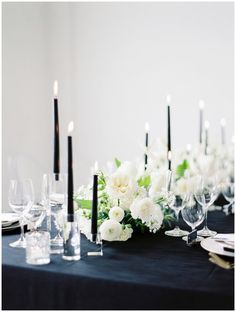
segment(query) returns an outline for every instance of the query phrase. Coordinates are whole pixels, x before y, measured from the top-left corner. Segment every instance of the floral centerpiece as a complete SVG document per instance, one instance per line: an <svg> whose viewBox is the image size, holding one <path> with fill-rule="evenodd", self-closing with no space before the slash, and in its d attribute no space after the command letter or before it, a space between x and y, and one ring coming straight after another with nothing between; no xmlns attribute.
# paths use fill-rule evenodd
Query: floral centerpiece
<svg viewBox="0 0 236 312"><path fill-rule="evenodd" d="M98 224L102 239L109 241L125 241L132 237L133 231L149 231L155 234L163 226L164 220L168 221L171 217L167 208L168 198L166 190L168 175L166 171L159 172L158 174L154 172L150 174L144 170L140 170L140 166L136 166L130 162L126 162L122 163L116 159L116 169L110 174L100 171L98 175ZM80 216L80 227L82 232L88 237L90 233L91 225L92 186L91 184L80 187L74 199L78 205L78 212Z"/></svg>

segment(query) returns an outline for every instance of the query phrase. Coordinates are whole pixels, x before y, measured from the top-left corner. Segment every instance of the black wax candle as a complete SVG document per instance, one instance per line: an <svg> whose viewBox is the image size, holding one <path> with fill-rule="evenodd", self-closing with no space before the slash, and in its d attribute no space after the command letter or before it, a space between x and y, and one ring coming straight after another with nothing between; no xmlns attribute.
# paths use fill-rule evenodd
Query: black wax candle
<svg viewBox="0 0 236 312"><path fill-rule="evenodd" d="M149 136L147 131L145 137L145 143L146 151L147 153L148 144L148 140ZM148 161L148 157L146 152L145 155L145 164L144 168L146 171Z"/></svg>
<svg viewBox="0 0 236 312"><path fill-rule="evenodd" d="M167 96L167 153L168 165L168 169L171 170L171 133L170 116L170 96Z"/></svg>
<svg viewBox="0 0 236 312"><path fill-rule="evenodd" d="M94 242L96 242L97 228L97 214L98 196L97 192L98 182L98 175L96 174L94 174L93 179L93 193L92 210L91 228L92 240Z"/></svg>
<svg viewBox="0 0 236 312"><path fill-rule="evenodd" d="M53 171L57 180L59 179L60 167L60 151L59 132L59 120L58 105L58 101L57 96L58 86L57 81L55 81L54 86L54 166Z"/></svg>
<svg viewBox="0 0 236 312"><path fill-rule="evenodd" d="M68 220L69 222L73 222L74 220L74 216L73 197L73 160L72 141L72 137L70 136L68 136L68 200L67 204Z"/></svg>

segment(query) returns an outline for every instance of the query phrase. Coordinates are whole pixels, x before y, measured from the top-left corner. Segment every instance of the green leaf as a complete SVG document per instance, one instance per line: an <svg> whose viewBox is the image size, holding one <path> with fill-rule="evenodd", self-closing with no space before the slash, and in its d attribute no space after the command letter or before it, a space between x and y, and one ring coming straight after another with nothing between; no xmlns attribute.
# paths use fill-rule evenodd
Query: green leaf
<svg viewBox="0 0 236 312"><path fill-rule="evenodd" d="M176 179L179 179L184 176L185 172L189 167L189 164L187 160L185 158L181 164L177 166L176 170L176 174L178 178Z"/></svg>
<svg viewBox="0 0 236 312"><path fill-rule="evenodd" d="M78 199L77 202L79 206L79 208L86 209L91 209L92 207L92 200L84 200Z"/></svg>
<svg viewBox="0 0 236 312"><path fill-rule="evenodd" d="M121 161L119 159L115 158L115 164L118 169L121 165Z"/></svg>
<svg viewBox="0 0 236 312"><path fill-rule="evenodd" d="M150 175L148 175L140 177L138 181L138 185L141 187L145 187L146 189L150 186L151 182L151 178Z"/></svg>

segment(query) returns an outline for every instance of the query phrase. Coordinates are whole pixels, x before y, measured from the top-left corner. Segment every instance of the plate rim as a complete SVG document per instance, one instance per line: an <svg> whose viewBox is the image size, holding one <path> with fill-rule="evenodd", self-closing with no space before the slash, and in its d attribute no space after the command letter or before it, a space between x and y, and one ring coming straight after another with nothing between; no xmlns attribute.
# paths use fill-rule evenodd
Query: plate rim
<svg viewBox="0 0 236 312"><path fill-rule="evenodd" d="M219 255L233 257L234 259L234 252L232 252L224 251L222 248L222 252L214 251L208 249L206 248L208 247L204 246L205 242L213 240L211 241L214 241L214 238L212 237L208 237L204 239L200 242L201 247L205 250L209 252L212 252ZM215 243L217 243L216 241Z"/></svg>

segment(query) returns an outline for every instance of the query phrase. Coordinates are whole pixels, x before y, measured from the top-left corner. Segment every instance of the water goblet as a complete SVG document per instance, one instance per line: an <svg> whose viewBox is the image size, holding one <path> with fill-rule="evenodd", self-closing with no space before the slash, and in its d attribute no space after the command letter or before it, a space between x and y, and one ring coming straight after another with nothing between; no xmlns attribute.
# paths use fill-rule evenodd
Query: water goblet
<svg viewBox="0 0 236 312"><path fill-rule="evenodd" d="M188 234L190 232L183 230L182 231L179 227L179 214L181 210L185 207L186 201L186 196L182 196L174 194L172 202L171 200L168 206L174 211L176 219L175 227L173 230L165 231L165 235L170 236L177 237L181 237Z"/></svg>
<svg viewBox="0 0 236 312"><path fill-rule="evenodd" d="M190 195L186 200L185 207L182 208L181 213L184 221L191 227L191 228L193 232L196 228L198 226L202 223L205 217L205 212L203 206L198 203L195 199L193 195ZM195 240L197 242L199 242L204 238L197 236ZM187 241L187 236L185 236L181 238L184 240Z"/></svg>
<svg viewBox="0 0 236 312"><path fill-rule="evenodd" d="M24 225L24 213L30 209L33 203L34 199L34 193L33 184L31 179L24 179L22 180L11 180L9 189L8 198L9 205L16 214L18 214L21 231L20 238L16 241L10 244L11 247L24 248L25 248L25 244Z"/></svg>
<svg viewBox="0 0 236 312"><path fill-rule="evenodd" d="M216 175L212 177L200 177L199 182L200 182L197 189L195 191L195 197L198 203L202 206L203 206L205 213L205 224L202 230L198 231L198 235L205 237L214 236L218 233L215 231L210 230L207 225L207 218L208 208L213 204L217 197L219 193L219 189Z"/></svg>

